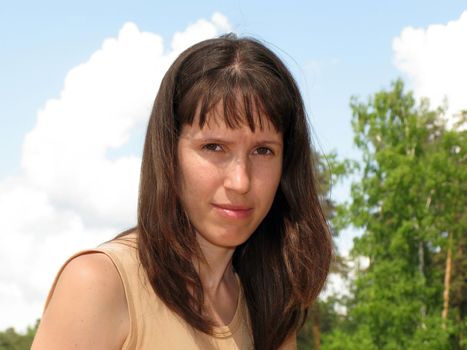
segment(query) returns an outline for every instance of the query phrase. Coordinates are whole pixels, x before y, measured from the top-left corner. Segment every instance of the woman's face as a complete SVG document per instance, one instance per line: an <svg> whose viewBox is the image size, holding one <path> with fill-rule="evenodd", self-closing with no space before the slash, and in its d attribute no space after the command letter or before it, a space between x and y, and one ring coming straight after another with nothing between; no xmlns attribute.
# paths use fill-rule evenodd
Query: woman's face
<svg viewBox="0 0 467 350"><path fill-rule="evenodd" d="M283 152L283 141L282 134L276 131L271 123L263 123L263 128L256 127L253 133L247 125L235 129L227 128L221 116L207 115L207 122L201 130L197 117L191 125L183 125L178 143L178 159L180 170L181 201L196 232L198 240L213 246L234 248L246 241L262 221L271 207L281 176Z"/></svg>

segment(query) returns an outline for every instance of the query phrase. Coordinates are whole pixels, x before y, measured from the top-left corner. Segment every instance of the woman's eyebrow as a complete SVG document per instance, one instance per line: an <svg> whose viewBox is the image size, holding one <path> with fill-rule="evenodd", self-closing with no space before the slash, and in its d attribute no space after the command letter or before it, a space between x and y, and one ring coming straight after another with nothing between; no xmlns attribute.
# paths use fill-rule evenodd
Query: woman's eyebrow
<svg viewBox="0 0 467 350"><path fill-rule="evenodd" d="M281 141L265 139L263 140L260 139L257 143L260 144L273 144L278 146L282 146L283 144L283 142Z"/></svg>
<svg viewBox="0 0 467 350"><path fill-rule="evenodd" d="M229 145L235 143L235 140L233 139L226 138L212 137L206 136L208 137L204 137L200 136L202 137L196 137L195 136L194 141L204 143L216 143Z"/></svg>
<svg viewBox="0 0 467 350"><path fill-rule="evenodd" d="M195 138L195 140L208 143L213 143L232 144L236 142L236 141L237 140L228 138L210 137L198 137L200 138ZM284 142L273 139L259 139L253 142L257 145L259 144L263 144L281 146L282 146Z"/></svg>

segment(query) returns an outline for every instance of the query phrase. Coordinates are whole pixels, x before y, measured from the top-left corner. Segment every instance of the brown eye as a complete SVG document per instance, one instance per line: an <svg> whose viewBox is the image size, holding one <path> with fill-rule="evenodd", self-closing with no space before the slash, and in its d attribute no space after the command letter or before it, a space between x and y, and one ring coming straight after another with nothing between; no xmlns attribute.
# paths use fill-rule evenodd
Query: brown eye
<svg viewBox="0 0 467 350"><path fill-rule="evenodd" d="M262 155L273 155L274 153L270 148L266 147L260 147L255 150L255 154Z"/></svg>
<svg viewBox="0 0 467 350"><path fill-rule="evenodd" d="M223 150L222 147L218 144L214 143L211 143L203 145L202 149L207 151L216 152L221 152Z"/></svg>

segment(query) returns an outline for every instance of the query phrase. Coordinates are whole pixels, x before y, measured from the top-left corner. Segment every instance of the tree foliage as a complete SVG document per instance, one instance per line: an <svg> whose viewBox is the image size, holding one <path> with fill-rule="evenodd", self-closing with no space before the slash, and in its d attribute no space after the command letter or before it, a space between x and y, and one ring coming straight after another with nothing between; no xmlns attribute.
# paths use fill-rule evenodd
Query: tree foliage
<svg viewBox="0 0 467 350"><path fill-rule="evenodd" d="M13 328L9 328L2 332L0 332L0 350L29 350L31 347L33 339L40 321L38 319L34 327L28 327L26 332L24 334L15 332L17 331Z"/></svg>
<svg viewBox="0 0 467 350"><path fill-rule="evenodd" d="M463 325L465 317L465 270L465 264L466 200L467 170L465 166L466 132L457 129L448 130L442 117L443 109L431 109L426 99L418 105L410 92L405 92L403 82L399 80L393 83L390 91L380 91L364 103L354 98L351 102L355 145L362 151L361 180L352 185L352 201L347 213L349 221L364 232L355 242L352 253L354 257L363 256L369 259L368 268L357 273L353 289L353 298L349 303L345 322L325 338L325 349L460 349L462 343ZM453 252L452 281L446 295L454 296L448 301L450 312L447 318L442 318L448 250Z"/></svg>

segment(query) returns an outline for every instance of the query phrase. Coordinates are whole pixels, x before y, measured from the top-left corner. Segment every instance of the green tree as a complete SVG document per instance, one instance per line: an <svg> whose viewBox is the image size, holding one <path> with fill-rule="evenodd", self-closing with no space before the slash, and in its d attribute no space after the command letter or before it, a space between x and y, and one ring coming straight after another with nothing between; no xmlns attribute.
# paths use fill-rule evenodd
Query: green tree
<svg viewBox="0 0 467 350"><path fill-rule="evenodd" d="M23 334L15 332L17 331L13 328L9 328L2 332L0 332L0 350L29 350L31 347L33 339L40 321L38 319L34 327L28 327L26 333Z"/></svg>
<svg viewBox="0 0 467 350"><path fill-rule="evenodd" d="M458 129L448 130L442 117L443 109L431 110L427 99L418 105L410 92L405 92L402 81L398 80L392 84L391 90L378 92L364 104L353 97L351 103L355 144L362 152L361 180L352 186L352 202L347 213L349 221L364 232L355 242L352 254L356 257L363 256L368 258L368 268L357 272L346 320L326 338L323 344L323 349L460 349L465 315L465 297L459 291L464 272L452 268L452 261L456 260L455 266L465 264L465 219L467 174L465 165L466 133ZM455 301L459 307L457 312L449 312L453 300L442 296L455 295L461 299ZM447 312L442 317L443 303L447 299Z"/></svg>

